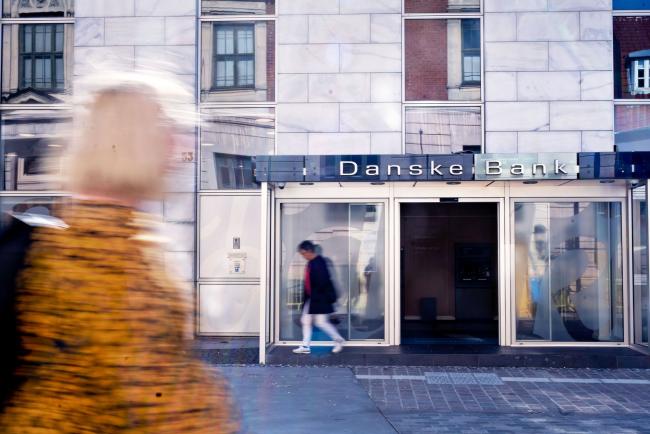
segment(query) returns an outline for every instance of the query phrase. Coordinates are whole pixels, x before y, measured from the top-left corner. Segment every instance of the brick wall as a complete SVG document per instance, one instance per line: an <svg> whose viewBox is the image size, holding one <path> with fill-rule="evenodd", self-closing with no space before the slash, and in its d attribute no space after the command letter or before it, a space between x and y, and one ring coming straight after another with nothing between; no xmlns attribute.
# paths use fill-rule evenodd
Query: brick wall
<svg viewBox="0 0 650 434"><path fill-rule="evenodd" d="M615 111L615 124L617 133L642 128L646 128L650 126L650 106L644 105L627 105L625 106L616 106Z"/></svg>
<svg viewBox="0 0 650 434"><path fill-rule="evenodd" d="M650 49L650 17L615 17L613 27L615 47L615 55L618 61L617 68L617 73L620 74L620 79L616 86L616 98L624 98L649 99L650 95L631 95L629 92L629 84L626 67L626 59L629 53L641 50Z"/></svg>
<svg viewBox="0 0 650 434"><path fill-rule="evenodd" d="M406 100L447 100L447 20L406 20L405 25L405 54Z"/></svg>
<svg viewBox="0 0 650 434"><path fill-rule="evenodd" d="M405 0L404 5L404 9L405 13L440 13L447 12L449 0Z"/></svg>

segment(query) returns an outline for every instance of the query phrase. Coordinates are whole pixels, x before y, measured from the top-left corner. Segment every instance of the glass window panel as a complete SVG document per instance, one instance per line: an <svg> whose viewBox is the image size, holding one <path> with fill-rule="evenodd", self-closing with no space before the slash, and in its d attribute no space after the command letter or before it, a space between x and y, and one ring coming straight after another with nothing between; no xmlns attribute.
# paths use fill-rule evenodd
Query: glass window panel
<svg viewBox="0 0 650 434"><path fill-rule="evenodd" d="M234 50L234 44L233 40L234 36L234 29L230 28L221 28L217 27L217 54L233 54Z"/></svg>
<svg viewBox="0 0 650 434"><path fill-rule="evenodd" d="M201 24L202 41L201 56L201 102L258 102L275 101L275 65L274 60L275 34L273 21L257 21L253 23L247 22L217 23L205 22ZM221 37L221 29L228 29L231 37L227 43L225 36ZM226 64L219 65L219 62L232 62L232 70L226 71ZM224 76L228 72L228 77Z"/></svg>
<svg viewBox="0 0 650 434"><path fill-rule="evenodd" d="M458 152L481 150L481 112L479 107L458 107L450 108L428 107L407 107L405 113L405 124L406 132L405 150L407 154L448 154Z"/></svg>
<svg viewBox="0 0 650 434"><path fill-rule="evenodd" d="M613 17L614 51L614 90L615 98L622 99L645 99L650 98L650 91L647 84L648 75L647 62L650 55L650 17L644 16Z"/></svg>
<svg viewBox="0 0 650 434"><path fill-rule="evenodd" d="M480 0L404 0L404 11L407 13L450 13L473 12L480 12Z"/></svg>
<svg viewBox="0 0 650 434"><path fill-rule="evenodd" d="M46 197L0 196L0 234L11 221L11 214L24 214L55 215L55 207L66 199L62 197Z"/></svg>
<svg viewBox="0 0 650 434"><path fill-rule="evenodd" d="M480 101L480 67L478 78L468 85L464 75L464 56L475 56L480 59L480 27L477 19L413 19L405 21L405 43L408 48L405 52L405 95L407 101Z"/></svg>
<svg viewBox="0 0 650 434"><path fill-rule="evenodd" d="M237 32L237 50L239 54L250 54L254 53L253 34L253 28L247 29L242 29Z"/></svg>
<svg viewBox="0 0 650 434"><path fill-rule="evenodd" d="M27 18L50 17L70 17L74 16L74 0L60 1L62 0L38 0L34 1L18 0L2 0L2 16L5 18Z"/></svg>
<svg viewBox="0 0 650 434"><path fill-rule="evenodd" d="M348 340L384 340L384 334L385 289L384 250L384 206L380 203L283 203L281 207L280 310L280 340L302 340L300 321L303 292L305 261L295 249L302 240L312 240L318 247L317 251L328 263L330 274L339 298L332 316L341 335ZM315 328L313 340L330 340L325 335Z"/></svg>
<svg viewBox="0 0 650 434"><path fill-rule="evenodd" d="M72 59L72 50L68 52L65 48L67 39L68 44L72 44L74 24L3 24L2 29L2 38L5 43L2 53L3 79L0 84L2 89L0 102L7 104L55 104L65 102L62 94L68 92L65 72Z"/></svg>
<svg viewBox="0 0 650 434"><path fill-rule="evenodd" d="M246 1L238 0L201 0L201 15L208 15L273 15L275 12L275 0Z"/></svg>
<svg viewBox="0 0 650 434"><path fill-rule="evenodd" d="M650 0L613 0L613 10L650 10Z"/></svg>
<svg viewBox="0 0 650 434"><path fill-rule="evenodd" d="M539 203L516 203L514 216L515 232L515 273L517 332L517 340L564 342L619 342L623 340L624 315L623 298L622 247L621 234L622 227L621 204L616 202L569 202Z"/></svg>
<svg viewBox="0 0 650 434"><path fill-rule="evenodd" d="M61 57L57 57L55 62L56 64L56 87L61 89L64 85L64 71L63 58Z"/></svg>
<svg viewBox="0 0 650 434"><path fill-rule="evenodd" d="M260 186L254 181L252 157L258 155L270 155L274 153L275 143L275 121L274 108L235 108L233 109L203 109L202 114L201 143L201 189L256 189Z"/></svg>
<svg viewBox="0 0 650 434"><path fill-rule="evenodd" d="M0 127L1 134L0 143L0 150L3 157L3 169L0 173L0 189L12 191L61 190L60 180L62 173L61 154L67 140L69 112L64 110L8 110L1 112Z"/></svg>
<svg viewBox="0 0 650 434"><path fill-rule="evenodd" d="M633 281L634 301L635 343L639 344L648 345L648 307L650 302L649 298L648 241L648 206L646 192L646 185L632 189L632 224L633 246Z"/></svg>
<svg viewBox="0 0 650 434"><path fill-rule="evenodd" d="M621 152L628 151L650 151L650 105L615 105L615 140L616 150Z"/></svg>

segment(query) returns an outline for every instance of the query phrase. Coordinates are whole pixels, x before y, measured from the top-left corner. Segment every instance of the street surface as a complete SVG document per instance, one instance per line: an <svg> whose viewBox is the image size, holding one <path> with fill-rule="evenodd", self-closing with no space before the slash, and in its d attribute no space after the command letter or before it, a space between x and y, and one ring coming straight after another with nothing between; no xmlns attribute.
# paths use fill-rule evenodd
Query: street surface
<svg viewBox="0 0 650 434"><path fill-rule="evenodd" d="M265 367L251 366L220 366L219 371L229 380L246 433L372 433L547 433L650 433L650 370L535 369L529 368L391 367Z"/></svg>

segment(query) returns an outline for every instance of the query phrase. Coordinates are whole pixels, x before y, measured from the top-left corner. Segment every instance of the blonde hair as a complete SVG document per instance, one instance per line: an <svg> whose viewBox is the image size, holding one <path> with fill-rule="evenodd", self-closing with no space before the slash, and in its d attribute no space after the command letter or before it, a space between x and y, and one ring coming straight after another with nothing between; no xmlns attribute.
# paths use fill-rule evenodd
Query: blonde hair
<svg viewBox="0 0 650 434"><path fill-rule="evenodd" d="M138 90L124 88L101 91L89 106L87 114L83 118L83 123L75 122L76 136L67 158L67 177L68 189L74 192L119 198L146 199L159 197L163 190L163 177L169 156L172 138L170 128L163 123L161 108L152 96Z"/></svg>
<svg viewBox="0 0 650 434"><path fill-rule="evenodd" d="M195 113L186 109L190 93L175 79L159 74L136 72L106 71L86 77L75 85L75 105L74 134L66 158L66 188L72 192L121 199L139 200L159 198L164 190L166 169L168 169L175 128L183 125L192 126L195 122Z"/></svg>

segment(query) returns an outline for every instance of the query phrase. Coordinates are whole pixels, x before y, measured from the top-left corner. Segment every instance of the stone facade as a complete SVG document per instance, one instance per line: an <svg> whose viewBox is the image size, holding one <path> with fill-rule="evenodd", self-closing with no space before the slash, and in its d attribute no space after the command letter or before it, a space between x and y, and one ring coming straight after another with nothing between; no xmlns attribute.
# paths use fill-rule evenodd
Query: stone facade
<svg viewBox="0 0 650 434"><path fill-rule="evenodd" d="M116 68L132 69L137 67L160 68L171 72L187 85L194 95L196 80L196 5L195 1L161 0L75 0L75 13L74 74L77 79L90 74L107 65ZM163 203L151 206L165 217L165 232L169 239L166 255L166 262L174 271L177 278L188 281L194 281L196 162L195 154L196 144L193 136L184 136L178 140L179 148L175 157L175 174L168 186L169 193Z"/></svg>
<svg viewBox="0 0 650 434"><path fill-rule="evenodd" d="M486 0L484 6L485 32L484 37L486 144L486 152L595 151L612 151L614 146L613 83L613 54L611 1L554 0Z"/></svg>
<svg viewBox="0 0 650 434"><path fill-rule="evenodd" d="M366 0L277 0L278 69L277 120L278 154L401 153L401 74L402 70L401 47L401 0L370 1Z"/></svg>

